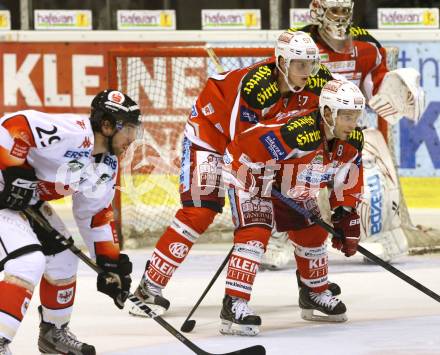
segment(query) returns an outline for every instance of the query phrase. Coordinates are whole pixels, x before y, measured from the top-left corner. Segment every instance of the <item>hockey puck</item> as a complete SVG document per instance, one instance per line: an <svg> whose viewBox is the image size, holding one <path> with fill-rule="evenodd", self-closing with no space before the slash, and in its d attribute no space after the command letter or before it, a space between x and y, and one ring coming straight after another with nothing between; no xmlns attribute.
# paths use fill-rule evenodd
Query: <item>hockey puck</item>
<svg viewBox="0 0 440 355"><path fill-rule="evenodd" d="M196 321L194 320L188 320L184 322L181 327L181 331L187 333L191 332L194 328L196 324Z"/></svg>

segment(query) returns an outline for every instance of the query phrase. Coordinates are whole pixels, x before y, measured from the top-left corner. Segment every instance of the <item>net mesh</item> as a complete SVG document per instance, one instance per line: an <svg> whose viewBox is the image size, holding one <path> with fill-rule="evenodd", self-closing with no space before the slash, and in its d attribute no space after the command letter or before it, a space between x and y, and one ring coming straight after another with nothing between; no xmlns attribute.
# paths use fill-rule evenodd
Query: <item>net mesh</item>
<svg viewBox="0 0 440 355"><path fill-rule="evenodd" d="M137 53L114 53L113 58L113 72L117 73L115 86L120 90L125 92L139 104L142 112L142 138L135 142L121 161L121 202L120 211L122 223L121 229L126 245L134 247L153 243L169 225L180 205L178 189L179 181L181 148L184 126L194 102L209 76L216 74L220 65L225 71L249 65L271 55L273 50L260 48L255 50L233 48L216 49L215 53L219 56L219 63L215 63L215 58L210 58L205 48L163 48L147 50ZM232 226L230 210L227 201L223 214L219 214L204 236L203 241L232 239Z"/></svg>

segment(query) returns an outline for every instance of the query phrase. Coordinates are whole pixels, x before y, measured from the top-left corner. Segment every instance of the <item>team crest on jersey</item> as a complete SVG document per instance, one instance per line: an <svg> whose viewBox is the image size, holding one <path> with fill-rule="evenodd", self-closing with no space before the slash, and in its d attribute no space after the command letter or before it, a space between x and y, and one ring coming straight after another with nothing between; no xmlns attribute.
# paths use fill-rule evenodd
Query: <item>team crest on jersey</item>
<svg viewBox="0 0 440 355"><path fill-rule="evenodd" d="M278 101L281 96L280 93L277 82L272 74L273 74L273 65L268 65L261 65L249 71L242 80L241 89L241 95L246 103L252 108L263 109L272 105Z"/></svg>
<svg viewBox="0 0 440 355"><path fill-rule="evenodd" d="M273 131L271 131L264 135L259 138L273 159L277 160L281 160L287 156L287 152L285 150L283 146Z"/></svg>
<svg viewBox="0 0 440 355"><path fill-rule="evenodd" d="M21 313L23 317L24 317L29 307L30 303L30 299L27 297L26 296L22 304L21 309Z"/></svg>
<svg viewBox="0 0 440 355"><path fill-rule="evenodd" d="M69 288L64 290L59 290L57 293L57 302L60 304L68 304L73 299L74 293L74 287Z"/></svg>
<svg viewBox="0 0 440 355"><path fill-rule="evenodd" d="M125 100L124 94L118 91L111 91L108 95L108 99L113 102L118 104L122 104Z"/></svg>
<svg viewBox="0 0 440 355"><path fill-rule="evenodd" d="M240 121L254 124L258 123L258 118L257 114L253 111L249 109L244 106L241 106L240 109Z"/></svg>

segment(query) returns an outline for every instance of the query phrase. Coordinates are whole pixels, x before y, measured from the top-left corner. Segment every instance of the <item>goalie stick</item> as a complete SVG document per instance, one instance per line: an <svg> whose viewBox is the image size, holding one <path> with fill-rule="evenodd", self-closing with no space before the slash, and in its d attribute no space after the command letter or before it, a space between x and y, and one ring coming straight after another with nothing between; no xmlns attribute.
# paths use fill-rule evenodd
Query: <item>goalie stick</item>
<svg viewBox="0 0 440 355"><path fill-rule="evenodd" d="M357 246L357 251L378 265L381 266L396 276L437 301L440 302L440 295L439 295L426 287L396 268L383 260L360 245ZM276 197L285 204L321 227L334 236L342 240L345 238L343 236L337 232L328 224L297 204L291 199L283 195L281 192L274 188L272 188L272 195Z"/></svg>
<svg viewBox="0 0 440 355"><path fill-rule="evenodd" d="M23 211L29 219L37 223L48 232L51 233L56 234L55 239L61 244L65 246L97 273L103 272L102 268L95 263L96 262L86 255L77 247L75 245L72 237L67 238L54 229L40 213L39 211L30 207ZM201 355L216 355L203 350L187 338L161 317L156 314L136 296L130 293L128 299L138 307L149 317L153 319L186 346L196 354ZM266 353L265 348L261 345L257 345L226 353L218 354L221 355L265 355Z"/></svg>

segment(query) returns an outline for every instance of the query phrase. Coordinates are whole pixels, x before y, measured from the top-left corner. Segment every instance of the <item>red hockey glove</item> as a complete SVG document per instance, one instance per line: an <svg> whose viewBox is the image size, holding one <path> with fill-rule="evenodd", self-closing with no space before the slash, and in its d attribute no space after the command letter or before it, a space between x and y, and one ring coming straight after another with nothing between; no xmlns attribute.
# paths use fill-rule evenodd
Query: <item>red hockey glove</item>
<svg viewBox="0 0 440 355"><path fill-rule="evenodd" d="M332 239L332 246L337 249L342 251L345 255L345 256L350 257L356 253L360 237L360 218L355 209L350 212L346 210L341 206L337 208L332 216L332 221L334 228L339 234L343 235L344 239L342 240L339 238L334 236Z"/></svg>

